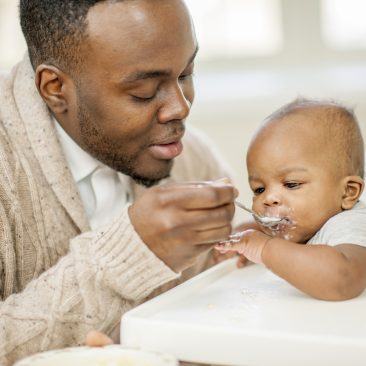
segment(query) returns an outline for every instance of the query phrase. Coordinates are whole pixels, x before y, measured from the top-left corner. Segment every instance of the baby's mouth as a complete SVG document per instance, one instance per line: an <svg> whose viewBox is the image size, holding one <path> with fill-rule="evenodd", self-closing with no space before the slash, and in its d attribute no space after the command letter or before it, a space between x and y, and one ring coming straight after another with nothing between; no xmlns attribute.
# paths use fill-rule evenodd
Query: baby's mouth
<svg viewBox="0 0 366 366"><path fill-rule="evenodd" d="M294 225L293 221L287 217L281 217L280 221L275 223L272 225L267 225L266 227L270 230L274 232L282 232L286 231L291 227Z"/></svg>

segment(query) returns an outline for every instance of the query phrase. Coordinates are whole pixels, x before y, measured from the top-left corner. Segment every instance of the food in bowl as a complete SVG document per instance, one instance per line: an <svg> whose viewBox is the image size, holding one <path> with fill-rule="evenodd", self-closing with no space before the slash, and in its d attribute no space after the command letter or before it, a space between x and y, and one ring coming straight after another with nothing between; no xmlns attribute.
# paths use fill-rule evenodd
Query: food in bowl
<svg viewBox="0 0 366 366"><path fill-rule="evenodd" d="M173 356L166 354L127 348L117 345L110 345L112 346L90 348L92 347L76 347L50 351L39 353L21 360L17 362L14 366L102 366L178 366L178 362Z"/></svg>

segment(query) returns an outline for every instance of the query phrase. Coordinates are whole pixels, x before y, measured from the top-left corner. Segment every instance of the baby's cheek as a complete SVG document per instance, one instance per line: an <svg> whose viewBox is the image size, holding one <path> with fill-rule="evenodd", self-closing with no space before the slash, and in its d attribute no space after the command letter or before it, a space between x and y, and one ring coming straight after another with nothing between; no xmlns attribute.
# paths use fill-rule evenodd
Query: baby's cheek
<svg viewBox="0 0 366 366"><path fill-rule="evenodd" d="M301 223L296 230L297 240L298 243L305 243L309 241L321 228L323 226L327 219L326 217L321 217L315 213L314 214L306 216L300 219L302 220L298 219Z"/></svg>

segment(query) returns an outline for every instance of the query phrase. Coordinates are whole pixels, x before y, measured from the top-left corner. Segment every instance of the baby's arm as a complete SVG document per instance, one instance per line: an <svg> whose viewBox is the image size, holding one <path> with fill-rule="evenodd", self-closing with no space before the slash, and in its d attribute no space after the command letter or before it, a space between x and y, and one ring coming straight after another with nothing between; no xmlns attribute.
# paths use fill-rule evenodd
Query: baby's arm
<svg viewBox="0 0 366 366"><path fill-rule="evenodd" d="M306 244L306 245L299 244L279 238L272 238L267 244L265 248L262 252L262 260L264 264L276 274L285 279L296 287L314 297L325 300L346 300L357 296L366 288L366 248L352 244L343 244L335 246Z"/></svg>
<svg viewBox="0 0 366 366"><path fill-rule="evenodd" d="M269 236L261 232L253 230L247 230L243 235L239 243L218 247L222 251L234 250L244 255L249 259L257 263L262 263L273 272L304 292L314 297L325 300L346 300L357 296L366 288L366 248L355 244L341 244L333 247L326 245L299 244L283 239Z"/></svg>

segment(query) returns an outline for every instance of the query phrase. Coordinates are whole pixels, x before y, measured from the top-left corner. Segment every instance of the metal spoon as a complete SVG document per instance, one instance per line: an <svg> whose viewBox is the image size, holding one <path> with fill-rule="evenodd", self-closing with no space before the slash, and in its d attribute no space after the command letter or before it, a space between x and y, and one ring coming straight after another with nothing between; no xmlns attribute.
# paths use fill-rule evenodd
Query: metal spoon
<svg viewBox="0 0 366 366"><path fill-rule="evenodd" d="M263 216L261 215L237 201L235 201L235 205L239 207L252 214L252 215L257 222L261 225L265 227L269 227L270 228L275 226L281 223L281 222L288 221L284 218L279 217Z"/></svg>

